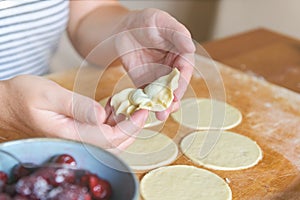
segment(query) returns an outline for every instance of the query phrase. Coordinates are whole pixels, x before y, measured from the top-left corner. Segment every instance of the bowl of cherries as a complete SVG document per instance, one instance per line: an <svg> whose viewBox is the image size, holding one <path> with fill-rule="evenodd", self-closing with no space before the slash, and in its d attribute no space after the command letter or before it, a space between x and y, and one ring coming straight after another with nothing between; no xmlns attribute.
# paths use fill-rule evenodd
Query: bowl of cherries
<svg viewBox="0 0 300 200"><path fill-rule="evenodd" d="M138 191L138 182L135 175L126 164L112 154L102 149L92 145L68 140L43 138L17 140L0 144L0 200L124 200L137 200L139 196Z"/></svg>

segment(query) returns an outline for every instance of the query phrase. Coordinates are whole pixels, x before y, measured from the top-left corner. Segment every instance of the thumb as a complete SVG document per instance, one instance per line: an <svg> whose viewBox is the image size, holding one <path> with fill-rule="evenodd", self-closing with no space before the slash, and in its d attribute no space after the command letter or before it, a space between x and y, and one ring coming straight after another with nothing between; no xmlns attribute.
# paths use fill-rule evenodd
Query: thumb
<svg viewBox="0 0 300 200"><path fill-rule="evenodd" d="M130 116L130 119L122 121L118 123L117 123L115 127L117 132L121 132L125 134L130 136L135 135L143 128L146 121L148 117L148 110L139 110L134 113L134 114Z"/></svg>
<svg viewBox="0 0 300 200"><path fill-rule="evenodd" d="M97 102L90 98L74 93L73 92L72 98L71 117L78 121L79 121L83 123L88 123L93 125L97 125L98 123L102 123L105 121L106 117L106 113L104 108Z"/></svg>
<svg viewBox="0 0 300 200"><path fill-rule="evenodd" d="M87 97L70 91L65 89L59 91L59 94L57 91L55 101L52 105L55 106L55 110L60 114L62 114L82 123L87 123L92 125L96 125L105 121L106 117L106 113L103 107L97 102L92 99Z"/></svg>

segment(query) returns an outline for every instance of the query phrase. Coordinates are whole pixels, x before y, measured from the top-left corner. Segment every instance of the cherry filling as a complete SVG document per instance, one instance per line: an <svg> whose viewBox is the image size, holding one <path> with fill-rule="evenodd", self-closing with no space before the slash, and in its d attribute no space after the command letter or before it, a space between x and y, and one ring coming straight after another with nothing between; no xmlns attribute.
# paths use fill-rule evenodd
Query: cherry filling
<svg viewBox="0 0 300 200"><path fill-rule="evenodd" d="M71 156L67 154L61 154L63 155L56 156L53 160L54 163L63 164L68 164L72 166L77 166L77 164L74 158Z"/></svg>
<svg viewBox="0 0 300 200"><path fill-rule="evenodd" d="M1 171L0 172L0 193L3 191L8 180L8 178L7 174ZM0 199L1 200L1 197Z"/></svg>
<svg viewBox="0 0 300 200"><path fill-rule="evenodd" d="M0 171L0 200L109 200L112 193L112 189L109 182L86 170L79 170L62 166L30 167L27 165L19 165L12 169L12 181L8 182L8 176L4 172ZM67 164L72 166L76 166L76 161L71 155L64 154L54 158L51 162L58 164Z"/></svg>

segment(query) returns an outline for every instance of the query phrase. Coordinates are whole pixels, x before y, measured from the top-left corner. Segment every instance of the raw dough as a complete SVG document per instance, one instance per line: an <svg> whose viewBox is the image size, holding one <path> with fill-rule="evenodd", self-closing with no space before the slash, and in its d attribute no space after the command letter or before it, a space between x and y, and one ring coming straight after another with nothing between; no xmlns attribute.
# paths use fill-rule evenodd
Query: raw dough
<svg viewBox="0 0 300 200"><path fill-rule="evenodd" d="M165 122L162 121L157 119L155 115L155 113L150 111L147 119L145 123L144 128L146 128L156 126ZM109 98L110 97L107 97L99 101L100 105L102 105L104 108L106 104Z"/></svg>
<svg viewBox="0 0 300 200"><path fill-rule="evenodd" d="M113 96L111 100L111 105L115 110L116 115L123 114L128 117L137 110L141 109L145 109L156 112L166 110L171 104L174 98L173 91L178 88L178 83L180 74L178 70L175 68L167 75L159 78L145 87L144 89L139 89L129 88L125 89L118 93Z"/></svg>
<svg viewBox="0 0 300 200"><path fill-rule="evenodd" d="M190 98L182 100L181 104L181 108L176 112L171 115L175 121L187 127L200 130L217 129L228 129L232 128L236 126L241 122L242 118L241 112L235 108L223 102L215 100L202 98Z"/></svg>
<svg viewBox="0 0 300 200"><path fill-rule="evenodd" d="M257 164L262 158L262 152L260 148L256 142L245 136L236 133L225 131L221 132L215 131L205 131L201 132L195 132L190 134L183 138L180 144L180 148L185 155L194 162L198 164L202 165L208 168L219 170L237 170L249 168ZM204 142L212 145L212 149L205 157L201 157L200 154L201 148ZM219 139L215 142L206 140L207 134L219 134Z"/></svg>
<svg viewBox="0 0 300 200"><path fill-rule="evenodd" d="M169 164L176 160L178 153L178 148L176 144L168 137L166 135L149 130L143 129L136 139L133 144L132 144L123 152L118 156L123 160L134 170L140 171L141 170L147 170Z"/></svg>
<svg viewBox="0 0 300 200"><path fill-rule="evenodd" d="M192 166L182 165L175 165L173 166L162 167L152 171L145 175L141 181L140 190L142 197L146 200L187 200L228 200L232 199L232 193L230 188L226 182L221 178L215 174L209 171Z"/></svg>

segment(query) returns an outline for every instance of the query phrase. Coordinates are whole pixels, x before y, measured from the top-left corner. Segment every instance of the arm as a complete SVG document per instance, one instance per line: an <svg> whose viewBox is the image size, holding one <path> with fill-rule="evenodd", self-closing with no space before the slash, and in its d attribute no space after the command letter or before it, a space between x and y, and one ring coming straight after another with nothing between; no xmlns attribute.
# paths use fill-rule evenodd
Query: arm
<svg viewBox="0 0 300 200"><path fill-rule="evenodd" d="M70 11L68 29L68 34L71 41L74 47L82 57L86 57L93 48L98 44L106 39L114 33L116 33L116 26L120 23L121 19L129 13L129 10L118 3L118 1L110 0L112 1L103 1L70 1Z"/></svg>
<svg viewBox="0 0 300 200"><path fill-rule="evenodd" d="M45 136L48 137L58 137L81 141L93 144L97 146L115 151L126 148L135 138L130 136L138 133L142 128L147 116L147 111L141 111L137 112L129 119L115 124L109 125L105 123L107 119L107 115L103 107L97 102L87 97L77 94L62 87L54 82L41 77L26 75L21 75L5 81L0 81L0 128L5 131L18 133L27 137ZM100 1L90 1L90 6L84 7L80 7L81 12L75 15L71 11L72 19L69 25L69 29L75 30L78 22L84 18L86 13L91 11L95 8L91 6L93 2L97 4ZM84 1L77 1L79 6ZM79 38L81 39L88 39L89 37Z"/></svg>
<svg viewBox="0 0 300 200"><path fill-rule="evenodd" d="M85 9L81 10L80 2L71 1L71 10L69 28L69 35L74 46L81 55L85 57L100 43L111 36L113 39L103 45L94 52L92 56L88 56L88 61L104 66L112 62L111 58L120 58L124 67L137 87L143 86L170 72L172 68L176 67L180 71L179 88L174 92L175 98L175 102L164 112L160 112L155 115L162 120L166 119L170 113L178 108L178 102L182 97L190 80L193 70L193 56L195 49L190 33L186 27L166 12L156 9L146 9L139 11L130 11L120 5L115 0L108 3L99 2L88 5L87 0ZM151 62L151 66L147 65Z"/></svg>

